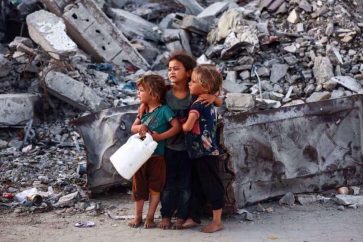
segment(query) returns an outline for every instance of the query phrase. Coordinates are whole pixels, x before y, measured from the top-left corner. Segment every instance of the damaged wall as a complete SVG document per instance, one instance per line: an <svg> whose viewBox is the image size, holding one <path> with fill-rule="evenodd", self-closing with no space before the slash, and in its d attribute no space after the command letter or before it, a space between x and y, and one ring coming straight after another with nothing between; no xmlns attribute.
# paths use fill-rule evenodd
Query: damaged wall
<svg viewBox="0 0 363 242"><path fill-rule="evenodd" d="M103 110L103 111L85 116L78 119L73 122L77 127L83 139L87 153L87 185L91 190L95 191L118 184L129 183L117 173L110 161L109 158L122 144L126 142L131 133L131 127L136 115L136 110L137 106L127 106Z"/></svg>
<svg viewBox="0 0 363 242"><path fill-rule="evenodd" d="M344 186L362 184L363 180L362 145L363 138L362 134L363 122L363 95L355 95L350 97L294 106L248 114L229 114L224 116L224 145L227 149L236 174L236 179L233 185L236 198L237 206L241 207L248 203L252 203L291 192L296 193L317 192Z"/></svg>

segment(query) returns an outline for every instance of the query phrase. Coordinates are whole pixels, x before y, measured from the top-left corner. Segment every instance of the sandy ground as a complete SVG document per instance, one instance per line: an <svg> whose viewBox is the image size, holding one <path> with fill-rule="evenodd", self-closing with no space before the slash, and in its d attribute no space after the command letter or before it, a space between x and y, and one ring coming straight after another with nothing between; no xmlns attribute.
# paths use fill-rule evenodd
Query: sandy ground
<svg viewBox="0 0 363 242"><path fill-rule="evenodd" d="M347 207L344 211L337 210L338 206L333 201L322 204L318 202L308 205L296 205L292 207L280 206L277 202L261 203L265 208L270 207L274 212L256 212L256 206L245 207L254 214L254 221L245 221L241 215L228 216L224 218L225 230L212 234L199 233L200 227L187 230L176 230L146 229L142 228L132 229L127 226L127 220L114 220L103 214L95 216L85 212L72 214L69 210L56 210L44 213L15 213L0 209L0 242L40 242L44 241L57 242L73 241L84 242L147 241L171 241L175 242L182 241L206 241L277 241L320 242L325 241L334 242L363 241L363 208L352 209ZM115 194L107 197L99 198L92 200L101 203L104 209L114 215L132 215L133 205L128 195ZM90 228L78 228L73 225L79 221L93 221L96 225ZM207 217L202 223L205 224L209 221Z"/></svg>

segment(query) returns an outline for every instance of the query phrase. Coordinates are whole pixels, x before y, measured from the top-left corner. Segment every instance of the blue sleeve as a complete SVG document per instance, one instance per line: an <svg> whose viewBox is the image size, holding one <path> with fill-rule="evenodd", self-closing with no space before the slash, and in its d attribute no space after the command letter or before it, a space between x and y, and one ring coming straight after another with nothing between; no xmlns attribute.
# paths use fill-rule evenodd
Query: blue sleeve
<svg viewBox="0 0 363 242"><path fill-rule="evenodd" d="M192 109L196 110L201 114L205 109L205 105L198 101L199 102L196 102L192 104L190 109L192 110Z"/></svg>
<svg viewBox="0 0 363 242"><path fill-rule="evenodd" d="M174 113L169 106L165 105L163 114L165 119L169 122L170 122L175 118L175 114Z"/></svg>

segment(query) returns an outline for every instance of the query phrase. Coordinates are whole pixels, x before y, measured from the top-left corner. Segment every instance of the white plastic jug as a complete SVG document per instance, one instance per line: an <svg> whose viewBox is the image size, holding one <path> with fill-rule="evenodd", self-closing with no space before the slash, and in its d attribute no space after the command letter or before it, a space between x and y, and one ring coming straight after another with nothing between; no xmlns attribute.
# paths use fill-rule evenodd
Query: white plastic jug
<svg viewBox="0 0 363 242"><path fill-rule="evenodd" d="M157 142L155 142L150 134L146 133L146 137L142 140L140 134L135 134L130 137L125 144L120 147L110 158L111 162L119 174L126 179L130 179L143 164L150 158L157 146Z"/></svg>

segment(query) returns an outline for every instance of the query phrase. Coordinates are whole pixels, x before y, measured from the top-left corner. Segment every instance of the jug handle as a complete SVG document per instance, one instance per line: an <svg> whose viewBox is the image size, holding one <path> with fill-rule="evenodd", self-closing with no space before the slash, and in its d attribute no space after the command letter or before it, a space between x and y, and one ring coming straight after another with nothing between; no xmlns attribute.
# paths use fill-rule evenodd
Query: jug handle
<svg viewBox="0 0 363 242"><path fill-rule="evenodd" d="M148 143L152 142L153 140L152 136L148 133L146 133L146 136L144 140L143 141L143 142Z"/></svg>

